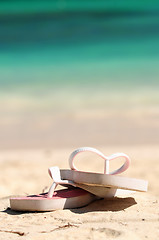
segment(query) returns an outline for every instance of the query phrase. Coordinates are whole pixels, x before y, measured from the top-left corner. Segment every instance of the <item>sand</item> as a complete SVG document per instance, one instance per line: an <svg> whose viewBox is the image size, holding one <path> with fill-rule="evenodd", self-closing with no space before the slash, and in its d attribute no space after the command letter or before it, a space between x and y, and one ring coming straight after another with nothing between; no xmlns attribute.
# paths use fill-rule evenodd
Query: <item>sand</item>
<svg viewBox="0 0 159 240"><path fill-rule="evenodd" d="M70 148L64 149L47 149L4 150L0 152L0 167L1 171L0 178L0 239L30 239L28 240L52 239L131 239L135 240L140 239L157 239L159 236L159 206L158 199L159 195L157 182L159 169L158 161L159 157L159 150L157 146L151 145L136 146L126 146L100 147L98 148L106 154L121 151L127 153L132 159L131 167L123 175L131 177L141 178L149 181L149 189L147 193L138 193L120 198L116 198L113 200L98 200L83 208L67 210L58 210L53 212L39 213L20 213L12 211L9 207L9 197L15 195L23 195L47 191L52 181L47 172L49 166L57 165L61 168L68 168L68 156L74 149ZM79 157L78 167L82 169L102 172L103 162L101 159L91 154L84 154ZM112 163L112 167L115 167L115 163Z"/></svg>

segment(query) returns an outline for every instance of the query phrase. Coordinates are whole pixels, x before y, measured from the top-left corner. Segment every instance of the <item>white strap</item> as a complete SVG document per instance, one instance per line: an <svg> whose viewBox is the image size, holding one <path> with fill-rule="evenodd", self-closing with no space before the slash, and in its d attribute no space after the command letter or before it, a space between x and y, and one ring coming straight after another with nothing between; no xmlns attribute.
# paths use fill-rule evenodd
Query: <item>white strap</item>
<svg viewBox="0 0 159 240"><path fill-rule="evenodd" d="M109 156L106 156L98 150L94 148L87 147L77 148L74 152L73 151L69 158L69 165L72 170L78 170L75 165L74 163L74 159L78 154L82 152L86 152L86 151L95 153L105 160L104 169L104 174L110 174L112 175L119 174L125 171L129 167L130 163L131 162L129 157L126 154L122 153L116 153ZM109 161L118 158L121 157L125 159L125 163L119 168L118 169L111 172L109 172Z"/></svg>
<svg viewBox="0 0 159 240"><path fill-rule="evenodd" d="M74 182L69 180L62 180L61 177L59 168L56 166L54 167L52 167L48 169L49 174L53 180L53 183L50 188L48 193L47 197L50 198L52 197L56 188L58 184L66 185L70 185L75 186Z"/></svg>
<svg viewBox="0 0 159 240"><path fill-rule="evenodd" d="M73 160L74 162L75 155L76 157L79 153L84 152L86 151L95 153L105 160L104 169L104 174L110 174L112 175L121 173L126 170L129 166L130 164L130 160L128 156L126 154L122 153L116 153L109 156L106 156L102 153L96 149L94 148L86 147L82 147L84 148L79 148L77 149L73 152L72 153L69 158L69 164L71 169L74 170L78 170L75 166ZM76 186L74 182L69 180L62 180L61 177L59 168L56 166L54 167L49 168L49 174L53 180L53 184L51 186L48 193L48 198L50 198L53 196L55 189L56 188L58 184ZM112 172L109 172L109 161L114 159L118 158L121 157L125 159L125 163L118 169Z"/></svg>

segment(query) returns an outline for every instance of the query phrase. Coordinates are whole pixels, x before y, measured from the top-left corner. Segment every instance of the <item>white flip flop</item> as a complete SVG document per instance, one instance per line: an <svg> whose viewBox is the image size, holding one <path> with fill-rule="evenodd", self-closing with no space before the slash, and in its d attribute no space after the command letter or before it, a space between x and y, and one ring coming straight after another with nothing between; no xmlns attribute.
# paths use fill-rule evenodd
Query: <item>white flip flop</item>
<svg viewBox="0 0 159 240"><path fill-rule="evenodd" d="M49 168L49 174L53 180L53 184L52 184L48 193L37 195L22 197L10 198L10 205L11 209L19 211L52 211L58 209L75 208L82 207L88 204L97 199L102 198L108 198L122 195L126 195L133 192L138 191L144 192L147 191L148 182L144 180L124 177L114 175L119 174L128 169L130 163L130 159L126 154L122 153L117 153L110 156L106 156L96 149L87 147L76 149L71 155L70 154L69 163L71 170L64 169L60 171L58 167L53 167ZM97 154L105 160L104 170L104 174L80 171L75 167L74 160L75 156L80 153L87 151L92 152ZM109 161L119 157L125 158L125 163L118 169L112 172L109 172ZM55 191L58 184L66 186L70 188L61 190Z"/></svg>
<svg viewBox="0 0 159 240"><path fill-rule="evenodd" d="M147 191L148 183L147 181L139 179L123 177L121 176L115 176L127 170L130 165L130 159L126 154L122 153L116 153L109 156L106 156L96 149L88 147L84 147L76 150L71 154L69 159L69 163L71 170L61 170L61 178L64 180L68 180L74 182L75 186L79 187L88 191L94 194L99 197L106 198L123 195L128 195L126 194L132 193L136 191L143 192ZM105 174L80 171L75 167L74 161L75 155L76 157L79 153L87 151L95 153L99 156L104 159L105 162L104 167L104 173ZM125 162L120 168L112 172L109 172L109 161L116 159L121 157L124 158Z"/></svg>

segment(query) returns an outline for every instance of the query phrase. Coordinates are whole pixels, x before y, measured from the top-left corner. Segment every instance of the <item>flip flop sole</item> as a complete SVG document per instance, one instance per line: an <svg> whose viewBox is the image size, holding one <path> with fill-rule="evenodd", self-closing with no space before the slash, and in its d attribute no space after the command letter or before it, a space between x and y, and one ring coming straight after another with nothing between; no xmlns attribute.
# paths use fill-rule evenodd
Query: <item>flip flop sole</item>
<svg viewBox="0 0 159 240"><path fill-rule="evenodd" d="M85 206L95 200L96 198L94 195L82 189L76 188L72 188L74 189L69 189L59 190L54 192L54 196L51 198L47 198L47 193L38 195L35 195L23 197L10 198L10 206L12 210L21 211L41 211L39 212L47 211L51 211L61 209L66 209L77 208Z"/></svg>
<svg viewBox="0 0 159 240"><path fill-rule="evenodd" d="M119 176L113 175L104 174L96 173L86 172L71 170L60 170L61 176L61 177L64 181L65 179L73 181L77 186L86 190L96 195L102 197L106 196L104 197L115 195L115 190L120 189L143 192L147 191L147 188L148 182L144 180Z"/></svg>

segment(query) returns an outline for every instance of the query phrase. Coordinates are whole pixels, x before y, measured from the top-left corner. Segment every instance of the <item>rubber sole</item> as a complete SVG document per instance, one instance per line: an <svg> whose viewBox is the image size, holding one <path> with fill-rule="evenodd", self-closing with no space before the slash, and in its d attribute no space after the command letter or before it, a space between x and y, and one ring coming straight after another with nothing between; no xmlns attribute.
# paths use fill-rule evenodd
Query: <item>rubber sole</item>
<svg viewBox="0 0 159 240"><path fill-rule="evenodd" d="M92 194L82 189L76 188L72 188L74 189L69 189L59 190L54 192L54 196L51 198L47 198L47 193L42 194L23 197L20 197L10 198L10 206L12 210L21 211L30 211L34 212L36 211L40 212L47 211L52 211L60 209L66 209L77 208L82 207L87 205L96 199L96 197Z"/></svg>
<svg viewBox="0 0 159 240"><path fill-rule="evenodd" d="M114 175L102 174L98 173L86 172L71 170L66 170L62 169L64 170L60 170L62 180L66 180L65 179L73 181L76 185L76 186L89 192L90 192L95 195L103 198L107 198L115 196L117 196L117 189L121 189L126 192L131 191L136 191L143 192L147 191L148 182L144 180L119 176Z"/></svg>

